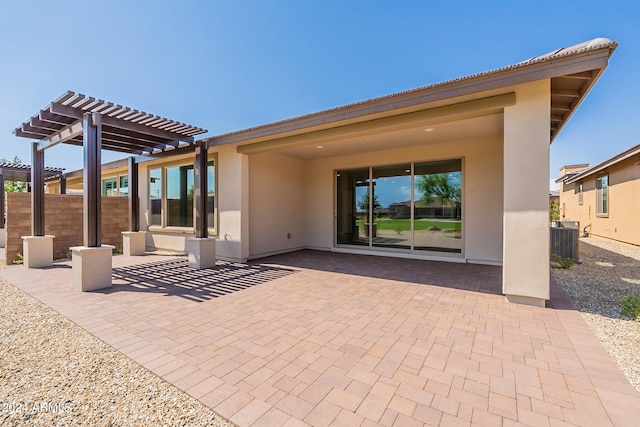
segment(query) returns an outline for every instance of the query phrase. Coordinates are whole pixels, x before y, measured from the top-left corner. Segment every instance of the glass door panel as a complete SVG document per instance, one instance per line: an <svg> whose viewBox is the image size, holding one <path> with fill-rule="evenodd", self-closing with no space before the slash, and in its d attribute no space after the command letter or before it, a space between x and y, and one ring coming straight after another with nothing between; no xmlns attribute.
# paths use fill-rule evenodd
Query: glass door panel
<svg viewBox="0 0 640 427"><path fill-rule="evenodd" d="M462 245L462 172L460 159L421 163L416 163L414 167L414 250L423 250L461 253Z"/></svg>
<svg viewBox="0 0 640 427"><path fill-rule="evenodd" d="M372 245L376 247L383 247L411 249L411 164L406 164L396 165L372 168L372 183L371 214L373 221L371 233L372 237Z"/></svg>
<svg viewBox="0 0 640 427"><path fill-rule="evenodd" d="M336 174L336 184L337 206L336 219L337 243L351 245L370 245L369 232L365 225L369 222L367 218L368 212L369 186L369 168L339 171Z"/></svg>

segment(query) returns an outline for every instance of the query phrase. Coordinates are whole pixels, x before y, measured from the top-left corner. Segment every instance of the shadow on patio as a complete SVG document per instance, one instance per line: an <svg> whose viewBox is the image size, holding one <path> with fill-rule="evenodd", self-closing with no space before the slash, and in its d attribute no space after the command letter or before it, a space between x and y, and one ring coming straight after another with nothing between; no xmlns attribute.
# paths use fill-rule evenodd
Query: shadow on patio
<svg viewBox="0 0 640 427"><path fill-rule="evenodd" d="M502 268L498 266L456 263L386 257L371 255L365 255L327 252L312 250L302 250L260 259L258 264L253 265L264 266L268 265L286 268L301 268L336 273L340 273L389 280L472 291L488 294L502 295Z"/></svg>
<svg viewBox="0 0 640 427"><path fill-rule="evenodd" d="M188 261L184 258L179 258L168 261L162 261L112 268L113 287L98 292L107 294L117 292L143 292L162 293L168 296L176 296L197 302L201 302L235 292L295 273L294 270L276 267L259 265L250 265L218 261L215 268L199 270L194 270L188 266Z"/></svg>

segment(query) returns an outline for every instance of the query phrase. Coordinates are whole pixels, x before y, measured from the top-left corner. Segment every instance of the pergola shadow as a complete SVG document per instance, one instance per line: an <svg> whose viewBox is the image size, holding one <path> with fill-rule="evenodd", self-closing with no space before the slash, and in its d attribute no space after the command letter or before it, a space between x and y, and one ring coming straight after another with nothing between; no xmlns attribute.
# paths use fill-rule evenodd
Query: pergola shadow
<svg viewBox="0 0 640 427"><path fill-rule="evenodd" d="M96 292L108 294L118 292L149 292L184 298L196 302L202 302L246 289L295 273L294 269L260 265L251 265L218 261L214 268L198 270L190 268L186 259L181 258L168 261L160 261L123 267L112 268L113 286Z"/></svg>

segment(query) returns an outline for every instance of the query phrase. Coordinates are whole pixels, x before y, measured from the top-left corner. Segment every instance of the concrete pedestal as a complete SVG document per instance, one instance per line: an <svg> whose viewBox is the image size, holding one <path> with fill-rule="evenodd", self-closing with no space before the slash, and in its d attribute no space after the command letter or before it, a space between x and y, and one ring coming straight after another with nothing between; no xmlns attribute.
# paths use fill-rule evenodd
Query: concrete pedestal
<svg viewBox="0 0 640 427"><path fill-rule="evenodd" d="M146 247L146 232L144 231L133 232L129 231L124 231L126 232L122 232L123 238L123 254L127 256L137 256L144 255Z"/></svg>
<svg viewBox="0 0 640 427"><path fill-rule="evenodd" d="M91 247L81 246L71 247L72 254L73 284L75 290L82 291L91 291L99 289L110 288L112 285L112 253L114 246L108 245L103 245L100 247Z"/></svg>
<svg viewBox="0 0 640 427"><path fill-rule="evenodd" d="M53 235L46 235L44 236L23 236L23 251L24 265L28 268L37 268L48 267L53 264Z"/></svg>
<svg viewBox="0 0 640 427"><path fill-rule="evenodd" d="M199 270L214 267L216 262L215 246L216 242L214 238L187 238L187 244L189 267Z"/></svg>

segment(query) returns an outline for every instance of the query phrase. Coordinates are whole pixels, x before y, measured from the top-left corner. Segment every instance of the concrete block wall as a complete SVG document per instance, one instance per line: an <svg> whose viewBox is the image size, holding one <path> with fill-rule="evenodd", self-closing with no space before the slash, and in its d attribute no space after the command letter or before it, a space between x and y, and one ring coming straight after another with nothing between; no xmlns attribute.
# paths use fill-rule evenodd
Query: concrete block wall
<svg viewBox="0 0 640 427"><path fill-rule="evenodd" d="M66 258L70 247L83 244L83 204L81 195L67 195L45 194L45 234L54 235L54 259ZM17 258L17 253L23 253L22 236L31 235L31 214L30 207L31 201L29 193L7 193L6 214L6 264L12 264ZM122 237L121 232L128 230L128 209L127 198L113 197L103 197L101 201L102 207L102 244L122 245Z"/></svg>

